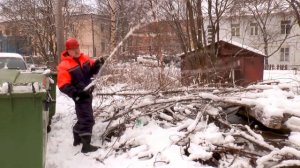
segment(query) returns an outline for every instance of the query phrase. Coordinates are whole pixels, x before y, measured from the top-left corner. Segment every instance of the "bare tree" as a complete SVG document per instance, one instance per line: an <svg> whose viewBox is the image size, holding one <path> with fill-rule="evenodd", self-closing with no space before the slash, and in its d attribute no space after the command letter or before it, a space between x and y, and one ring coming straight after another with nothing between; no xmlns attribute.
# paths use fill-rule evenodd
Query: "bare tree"
<svg viewBox="0 0 300 168"><path fill-rule="evenodd" d="M32 1L26 0L22 1L14 0L9 0L1 3L2 12L2 16L12 23L16 24L20 33L21 34L28 37L32 40L32 46L36 54L41 55L44 61L48 65L50 65L50 62L56 62L57 60L56 50L55 31L53 8L53 1L49 0L36 0Z"/></svg>
<svg viewBox="0 0 300 168"><path fill-rule="evenodd" d="M220 40L220 25L224 16L229 14L234 1L230 0L197 0L175 1L169 0L163 8L165 12L167 19L173 20L173 28L175 29L183 51L189 58L185 58L183 64L188 64L189 69L183 69L183 73L182 76L185 76L185 72L187 77L191 75L188 73L193 73L192 76L195 76L202 81L205 80L213 80L216 76L216 72L215 68L216 60L218 54L217 52L219 47L217 42ZM207 45L210 45L209 49L208 49Z"/></svg>
<svg viewBox="0 0 300 168"><path fill-rule="evenodd" d="M147 0L145 4L143 1L125 0L97 0L99 8L99 13L102 13L109 14L111 19L110 34L110 47L112 51L118 43L122 41L122 45L119 49L117 54L120 58L118 59L123 59L125 54L128 50L128 45L131 44L130 39L123 41L128 32L134 27L142 22L143 22L144 25L146 22L150 22L150 16L145 15L149 9L150 11L150 7Z"/></svg>
<svg viewBox="0 0 300 168"><path fill-rule="evenodd" d="M91 12L93 12L93 10L90 6L83 4L81 0L66 0L64 6L63 19L64 17L64 34L67 36L78 38L80 31L84 31L82 30L80 30L79 27L81 27L85 24L81 19L84 14L88 14Z"/></svg>
<svg viewBox="0 0 300 168"><path fill-rule="evenodd" d="M286 0L291 6L292 7L294 12L297 19L298 26L300 26L300 1L298 0Z"/></svg>
<svg viewBox="0 0 300 168"><path fill-rule="evenodd" d="M219 46L215 43L218 42L220 39L220 25L224 16L228 15L228 14L233 6L234 1L230 0L207 0L207 9L208 21L208 25L209 25L207 29L208 33L208 43L211 43L213 47L211 47L211 51L209 51L210 59L211 57L211 62L214 63L217 57L217 53ZM203 29L205 29L204 26Z"/></svg>
<svg viewBox="0 0 300 168"><path fill-rule="evenodd" d="M165 2L165 3L162 7L164 14L164 16L165 20L169 20L171 24L170 25L174 30L176 33L176 35L178 38L181 50L186 54L191 50L189 46L189 42L187 39L187 35L186 31L183 26L185 14L185 3L181 0L169 0Z"/></svg>
<svg viewBox="0 0 300 168"><path fill-rule="evenodd" d="M259 29L262 36L264 54L266 55L265 64L268 64L268 58L272 56L279 50L286 40L287 39L288 39L290 35L290 31L294 23L289 23L288 28L287 32L281 32L281 30L276 30L272 27L268 26L273 20L277 18L277 15L285 15L285 11L289 8L284 1L264 0L244 0L244 1L237 2L241 4L236 4L236 6L241 11L245 17L250 11L250 20L254 21L257 25ZM273 43L278 43L279 41L278 47L272 49L272 52L269 45ZM283 38L282 39L281 34L285 34Z"/></svg>
<svg viewBox="0 0 300 168"><path fill-rule="evenodd" d="M173 26L177 33L182 45L181 46L184 53L188 52L192 50L200 50L208 44L207 39L208 34L207 34L204 22L208 22L209 24L210 32L209 43L214 43L220 39L219 35L220 23L222 18L229 10L232 6L233 2L232 0L189 0L183 1L181 0L177 1L169 0L163 8L165 12L166 18L173 21ZM206 64L205 58L206 56L213 61L215 59L216 53L212 51L212 54L207 52L204 58L201 59L203 63L201 64Z"/></svg>
<svg viewBox="0 0 300 168"><path fill-rule="evenodd" d="M116 0L108 0L109 10L110 8L111 23L111 27L110 44L111 50L113 50L117 45L117 22L116 17L117 19L117 13L116 13L117 11Z"/></svg>
<svg viewBox="0 0 300 168"><path fill-rule="evenodd" d="M164 15L166 20L171 20L172 24L171 25L175 31L181 47L182 51L186 54L190 52L190 51L194 51L198 53L191 62L192 62L194 67L199 67L198 65L205 66L205 57L202 52L203 52L204 41L203 36L203 21L201 2L203 1L197 0L169 0L161 7L164 11Z"/></svg>
<svg viewBox="0 0 300 168"><path fill-rule="evenodd" d="M63 16L62 11L63 5L63 1L61 0L57 0L56 3L55 18L56 24L55 22L56 31L56 35L57 53L56 55L58 56L57 58L57 62L60 62L60 58L59 56L62 51L63 51L64 35L64 29Z"/></svg>
<svg viewBox="0 0 300 168"><path fill-rule="evenodd" d="M61 34L57 34L56 29L55 22L54 5L54 1L50 0L26 0L22 1L16 0L7 0L0 3L1 6L2 16L17 27L21 35L31 38L32 47L34 51L34 54L38 55L42 57L45 64L55 69L58 62L58 58L61 54L56 52L58 48L57 45L61 48L64 44L56 44L56 37L63 38L59 41L63 41L64 39ZM71 19L72 16L84 13L92 10L86 5L82 4L82 1L78 0L67 0L65 1L58 1L60 6L63 8L62 14L63 16L63 25L62 30L64 35L69 34L69 32L77 29L71 29L75 22L74 19ZM71 33L76 36L76 31Z"/></svg>

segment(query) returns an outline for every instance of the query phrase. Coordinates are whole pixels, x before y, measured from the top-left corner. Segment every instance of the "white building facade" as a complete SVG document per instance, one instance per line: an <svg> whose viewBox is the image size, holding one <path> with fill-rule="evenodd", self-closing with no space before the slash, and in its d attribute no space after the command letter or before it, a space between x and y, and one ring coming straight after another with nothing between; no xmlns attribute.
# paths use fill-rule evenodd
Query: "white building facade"
<svg viewBox="0 0 300 168"><path fill-rule="evenodd" d="M220 40L224 40L237 42L243 45L249 46L257 49L267 55L267 58L265 62L266 68L270 69L293 69L295 68L300 69L300 28L292 12L287 13L280 13L272 14L269 16L265 25L266 25L267 39L265 43L263 37L262 28L263 24L259 24L256 19L252 16L225 17L221 19L219 37L220 35ZM207 29L209 26L207 23L205 26ZM267 53L265 49L265 48L267 48Z"/></svg>

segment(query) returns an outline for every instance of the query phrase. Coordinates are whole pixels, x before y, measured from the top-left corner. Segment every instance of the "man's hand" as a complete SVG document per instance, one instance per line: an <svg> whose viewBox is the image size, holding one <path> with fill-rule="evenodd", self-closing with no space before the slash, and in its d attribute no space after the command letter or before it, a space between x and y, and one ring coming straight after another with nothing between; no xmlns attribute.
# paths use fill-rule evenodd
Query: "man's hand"
<svg viewBox="0 0 300 168"><path fill-rule="evenodd" d="M101 57L98 59L96 60L99 60L100 64L104 65L103 64L105 63L106 59L105 57Z"/></svg>
<svg viewBox="0 0 300 168"><path fill-rule="evenodd" d="M77 101L80 99L90 98L91 97L91 93L88 91L79 91L81 92L77 92L75 99Z"/></svg>
<svg viewBox="0 0 300 168"><path fill-rule="evenodd" d="M105 59L102 57L96 60L91 68L91 74L97 74L102 66L105 62Z"/></svg>

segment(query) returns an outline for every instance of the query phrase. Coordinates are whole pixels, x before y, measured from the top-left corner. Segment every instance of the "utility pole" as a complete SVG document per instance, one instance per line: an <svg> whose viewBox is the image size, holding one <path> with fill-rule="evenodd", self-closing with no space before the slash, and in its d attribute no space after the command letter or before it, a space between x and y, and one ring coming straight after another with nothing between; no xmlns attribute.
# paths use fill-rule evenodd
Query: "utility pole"
<svg viewBox="0 0 300 168"><path fill-rule="evenodd" d="M56 52L57 58L57 63L61 62L60 61L60 55L63 50L64 46L64 27L62 11L63 6L64 2L64 0L56 0L56 5L55 18L56 36L57 54Z"/></svg>

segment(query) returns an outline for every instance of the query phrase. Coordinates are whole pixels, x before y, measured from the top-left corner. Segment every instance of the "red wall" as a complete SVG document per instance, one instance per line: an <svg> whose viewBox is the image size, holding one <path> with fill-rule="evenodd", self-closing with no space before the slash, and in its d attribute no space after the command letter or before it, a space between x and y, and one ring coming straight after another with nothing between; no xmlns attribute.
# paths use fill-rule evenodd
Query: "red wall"
<svg viewBox="0 0 300 168"><path fill-rule="evenodd" d="M255 82L264 80L263 79L264 63L264 57L260 56L256 56L254 57L246 57L240 58L243 60L241 66L244 78L245 85Z"/></svg>

